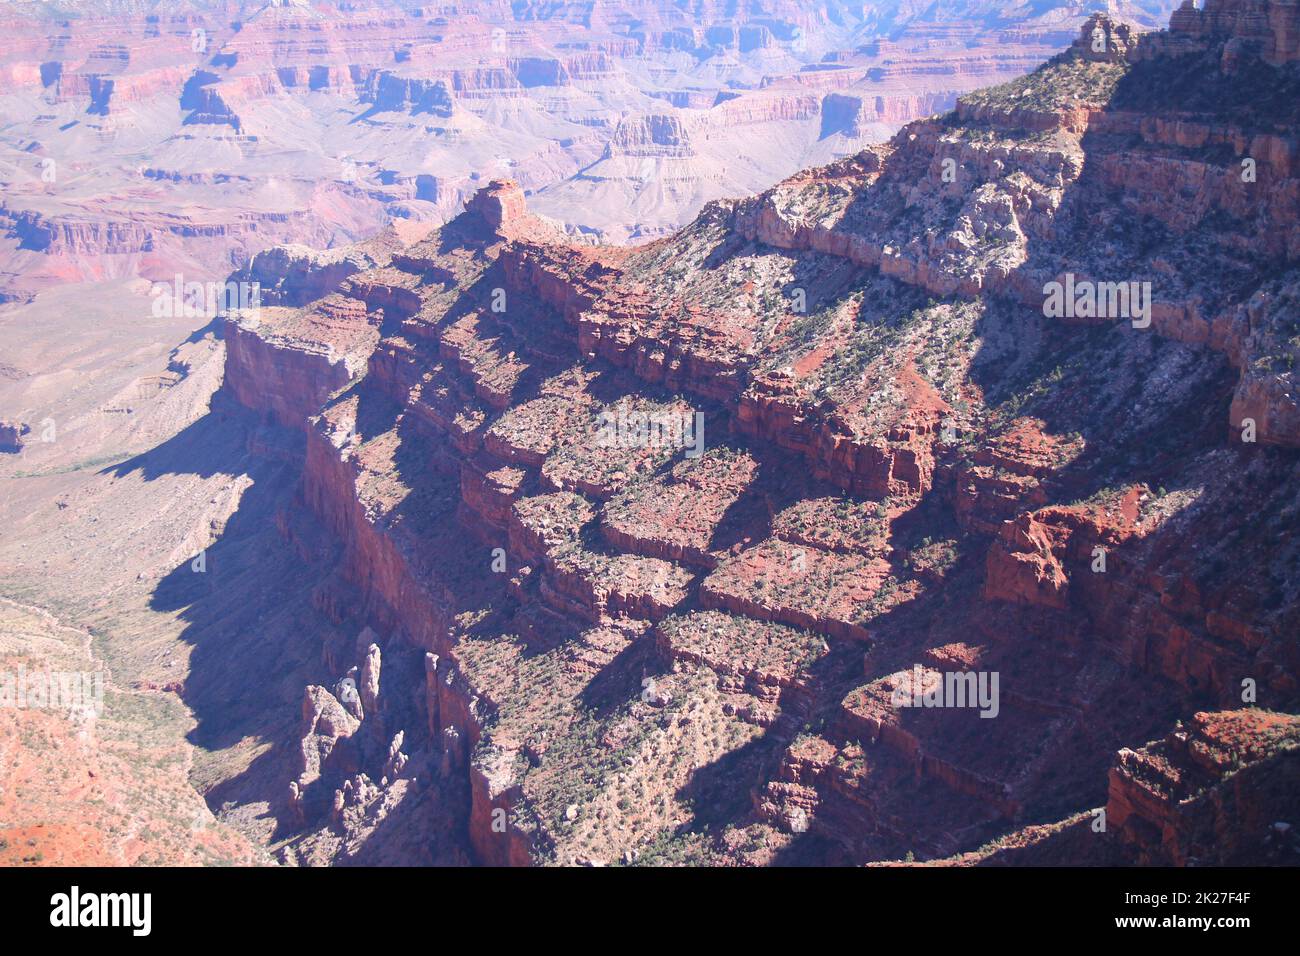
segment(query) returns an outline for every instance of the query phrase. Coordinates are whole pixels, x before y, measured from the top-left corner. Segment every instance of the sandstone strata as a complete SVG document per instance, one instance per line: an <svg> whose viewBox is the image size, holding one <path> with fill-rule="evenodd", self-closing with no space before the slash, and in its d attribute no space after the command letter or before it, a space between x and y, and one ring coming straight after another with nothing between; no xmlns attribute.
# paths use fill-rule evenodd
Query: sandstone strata
<svg viewBox="0 0 1300 956"><path fill-rule="evenodd" d="M341 544L336 574L317 600L340 617L426 655L424 672L405 688L384 660L379 692L417 699L424 719L376 736L368 780L421 742L437 752L438 784L460 792L474 858L490 863L986 861L1070 854L1075 862L1262 858L1262 820L1295 809L1288 741L1297 704L1296 583L1277 569L1294 555L1296 443L1289 439L1290 321L1267 305L1295 285L1297 168L1276 139L1295 135L1294 105L1227 119L1223 59L1291 85L1295 69L1254 42L1250 4L1219 0L1196 23L1146 38L1095 17L1071 49L1024 79L964 98L954 112L911 124L885 145L795 177L749 201L711 204L679 234L632 249L576 245L530 212L516 183L491 183L451 223L304 308L233 326L225 389L242 404L306 431L302 502ZM1150 325L1117 315L1046 316L1044 286L1064 275L1152 283ZM1173 122L1159 95L1182 55L1195 58L1199 108ZM677 132L654 124L625 136L627 147L677 149ZM1079 822L1109 799L1110 828L1086 832ZM1240 160L1257 151L1267 178L1243 182ZM960 677L963 703L923 701ZM1256 409L1254 442L1232 417ZM698 458L686 437L703 421Z"/></svg>

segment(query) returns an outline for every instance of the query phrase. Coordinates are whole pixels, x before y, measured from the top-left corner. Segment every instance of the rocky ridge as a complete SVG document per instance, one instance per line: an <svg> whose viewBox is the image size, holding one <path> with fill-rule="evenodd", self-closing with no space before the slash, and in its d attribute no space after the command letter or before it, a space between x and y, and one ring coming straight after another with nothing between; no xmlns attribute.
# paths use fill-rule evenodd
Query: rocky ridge
<svg viewBox="0 0 1300 956"><path fill-rule="evenodd" d="M713 202L679 234L636 248L576 245L528 210L518 184L493 182L444 228L340 282L305 309L264 309L258 325L231 318L225 389L253 413L306 432L301 501L343 546L336 571L315 600L341 627L373 628L375 653L425 654L395 685L406 719L376 726L365 749L344 744L373 719L360 691L308 690L303 777L290 782L305 827L381 801L412 756L463 827L473 858L482 863L859 862L911 859L965 862L1256 862L1283 854L1297 694L1295 546L1286 532L1297 512L1293 309L1300 245L1291 3L1225 0L1178 11L1167 32L1143 36L1098 15L1069 50L1025 78L964 97L952 113L910 124L888 142L739 202ZM908 706L954 675L997 675L1000 697L980 708ZM1048 315L1052 283L1125 283L1130 312L1071 295L1070 316ZM364 689L371 652L360 645L335 668ZM1279 91L1239 109L1241 85Z"/></svg>

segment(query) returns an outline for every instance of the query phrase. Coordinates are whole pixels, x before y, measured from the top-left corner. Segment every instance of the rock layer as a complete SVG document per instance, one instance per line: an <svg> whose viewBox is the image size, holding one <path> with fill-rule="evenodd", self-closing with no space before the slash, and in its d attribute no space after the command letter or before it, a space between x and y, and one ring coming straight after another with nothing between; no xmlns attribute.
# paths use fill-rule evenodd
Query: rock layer
<svg viewBox="0 0 1300 956"><path fill-rule="evenodd" d="M1297 170L1268 144L1295 136L1294 105L1278 99L1242 115L1222 101L1240 70L1292 85L1296 68L1252 40L1255 21L1224 0L1188 26L1141 38L1100 16L1089 21L1074 47L1024 79L964 98L953 113L911 124L885 145L795 177L748 201L711 204L680 233L634 249L578 245L529 212L517 184L493 182L447 225L305 308L234 326L225 388L239 401L307 431L302 501L342 544L338 572L317 600L427 655L423 679L404 687L384 659L382 691L418 697L445 785L460 788L474 857L489 863L959 861L1028 860L1069 853L1072 862L1256 860L1268 850L1262 820L1295 808L1288 740L1297 707L1296 581L1278 570L1294 555L1296 444L1288 438L1291 334L1279 307L1295 286ZM1117 289L1054 314L1052 282L1150 282L1121 315ZM650 126L626 142L677 149L674 131ZM1083 833L1079 820L1106 801L1111 826ZM1181 719L1194 725L1140 752L1122 747L1162 736ZM383 765L405 751L381 736ZM1267 178L1240 179L1245 157ZM1200 87L1167 90L1174 72Z"/></svg>

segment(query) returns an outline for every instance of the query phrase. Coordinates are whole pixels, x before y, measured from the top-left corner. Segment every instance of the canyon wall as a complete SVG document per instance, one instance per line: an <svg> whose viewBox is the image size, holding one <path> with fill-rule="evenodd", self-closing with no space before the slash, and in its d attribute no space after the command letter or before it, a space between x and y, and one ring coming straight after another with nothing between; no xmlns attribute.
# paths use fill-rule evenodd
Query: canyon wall
<svg viewBox="0 0 1300 956"><path fill-rule="evenodd" d="M301 502L342 545L337 570L315 599L337 621L424 656L423 670L383 691L419 703L418 736L360 758L367 782L390 787L393 755L427 754L437 788L461 794L465 840L482 863L856 863L895 860L1129 862L1260 861L1277 850L1295 801L1290 757L1297 697L1296 582L1285 572L1296 505L1289 309L1296 284L1296 166L1275 144L1294 139L1294 104L1281 97L1224 123L1238 70L1265 70L1285 90L1297 81L1224 0L1204 13L1218 27L1140 36L1101 16L1088 21L1074 47L1025 78L962 98L954 112L908 125L886 144L797 175L753 199L711 203L678 234L634 248L576 244L532 211L519 184L494 181L442 229L342 281L319 301L231 327L225 390L251 409L307 431ZM309 785L348 806L358 763L311 765ZM678 150L682 131L652 123L624 136L629 148ZM336 669L367 686L362 642ZM1096 281L1136 283L1128 299L1085 292ZM1201 106L1172 125L1164 94ZM1174 72L1200 87L1163 94ZM1105 805L1107 827L1080 826ZM1069 284L1069 310L1048 306Z"/></svg>

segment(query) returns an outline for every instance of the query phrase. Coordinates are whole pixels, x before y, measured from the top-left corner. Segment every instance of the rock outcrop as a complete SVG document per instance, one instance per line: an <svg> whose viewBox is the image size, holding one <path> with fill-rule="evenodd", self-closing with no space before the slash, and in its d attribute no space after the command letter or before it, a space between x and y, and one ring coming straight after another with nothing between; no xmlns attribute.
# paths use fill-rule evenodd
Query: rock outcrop
<svg viewBox="0 0 1300 956"><path fill-rule="evenodd" d="M1295 789L1300 780L1300 722L1295 716L1253 710L1194 714L1188 724L1137 750L1122 749L1110 774L1110 788L1106 806L1107 824L1118 829L1122 840L1133 848L1140 863L1151 865L1228 865L1249 862L1296 866L1300 845L1294 833Z"/></svg>

